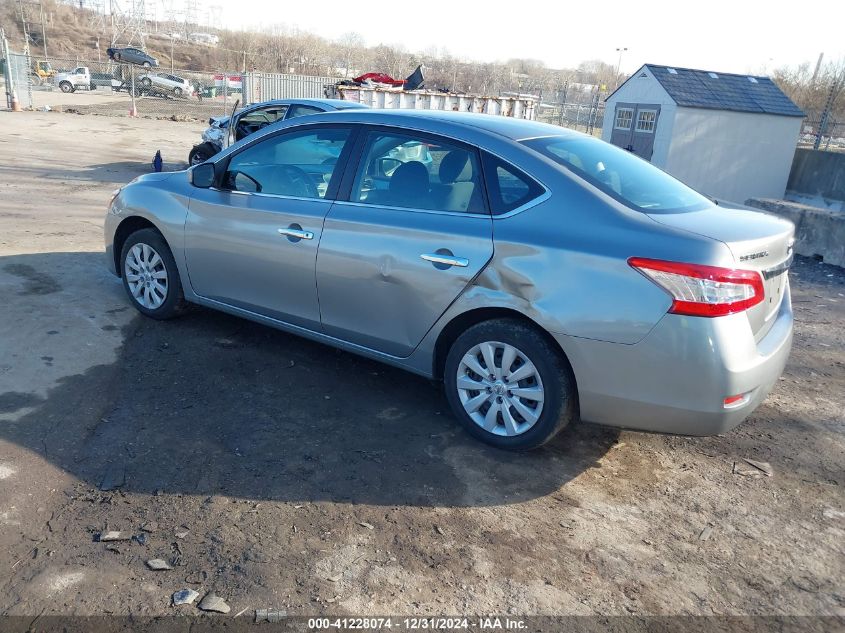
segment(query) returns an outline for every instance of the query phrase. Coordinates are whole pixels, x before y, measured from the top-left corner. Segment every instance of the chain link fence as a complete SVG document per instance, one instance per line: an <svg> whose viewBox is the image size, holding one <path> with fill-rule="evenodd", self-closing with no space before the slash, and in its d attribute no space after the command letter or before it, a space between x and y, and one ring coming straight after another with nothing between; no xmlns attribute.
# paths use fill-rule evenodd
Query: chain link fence
<svg viewBox="0 0 845 633"><path fill-rule="evenodd" d="M4 59L2 63L7 64L11 79L11 82L7 84L5 77L5 72L0 72L0 81L3 81L7 107L12 107L12 102L13 94L21 108L28 108L32 107L32 91L29 79L29 67L30 63L26 55L14 53L10 53L8 59Z"/></svg>
<svg viewBox="0 0 845 633"><path fill-rule="evenodd" d="M241 73L234 71L201 72L144 67L110 61L97 61L68 59L28 60L23 56L12 54L11 58L23 58L24 62L16 61L21 78L18 84L18 92L31 92L32 98L27 101L21 100L22 107L111 116L129 116L186 121L203 120L230 113L236 102L243 102Z"/></svg>
<svg viewBox="0 0 845 633"><path fill-rule="evenodd" d="M822 133L819 149L823 151L828 151L845 152L845 124L830 117ZM821 120L804 120L801 134L798 145L799 147L810 148L814 147L821 122Z"/></svg>
<svg viewBox="0 0 845 633"><path fill-rule="evenodd" d="M326 85L338 81L334 77L253 72L243 73L222 69L215 72L199 72L157 67L149 68L117 62L53 58L49 60L29 59L25 55L12 54L12 64L16 70L18 97L22 107L111 116L129 116L182 121L206 121L211 117L229 114L237 101L242 105L273 99L294 98L324 98ZM563 103L538 107L537 120L596 135L601 135L604 111L604 104Z"/></svg>
<svg viewBox="0 0 845 633"><path fill-rule="evenodd" d="M542 122L564 127L600 137L602 133L604 114L604 104L590 104L562 103L551 105L541 105L538 111L537 120Z"/></svg>

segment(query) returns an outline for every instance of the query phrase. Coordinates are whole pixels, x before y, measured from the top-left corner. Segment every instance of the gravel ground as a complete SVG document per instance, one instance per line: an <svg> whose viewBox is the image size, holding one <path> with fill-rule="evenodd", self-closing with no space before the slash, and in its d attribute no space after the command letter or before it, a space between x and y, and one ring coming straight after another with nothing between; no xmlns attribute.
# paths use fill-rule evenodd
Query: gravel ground
<svg viewBox="0 0 845 633"><path fill-rule="evenodd" d="M38 113L0 114L0 124L15 131L0 142L0 326L0 566L0 614L158 615L175 613L169 598L176 589L213 590L237 611L277 607L291 614L442 614L475 613L591 615L845 615L845 353L845 270L799 257L790 273L796 317L795 344L788 368L771 395L746 423L722 437L686 438L621 431L584 424L572 425L545 449L529 454L501 453L472 441L457 427L438 388L419 377L204 308L164 324L134 316L117 281L102 270L101 216L114 185L144 171L156 148L180 161L203 126ZM134 541L96 542L97 533L118 529ZM174 569L152 572L144 561L164 558ZM769 463L771 477L743 460ZM75 144L81 129L98 143Z"/></svg>

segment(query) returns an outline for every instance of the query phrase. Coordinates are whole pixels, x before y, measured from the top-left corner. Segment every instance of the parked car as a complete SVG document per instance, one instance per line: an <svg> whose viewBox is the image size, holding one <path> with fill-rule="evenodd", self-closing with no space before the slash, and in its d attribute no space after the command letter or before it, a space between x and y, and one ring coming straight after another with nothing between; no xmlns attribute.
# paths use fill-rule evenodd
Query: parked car
<svg viewBox="0 0 845 633"><path fill-rule="evenodd" d="M209 127L202 135L203 143L193 147L189 153L188 161L190 165L199 164L209 159L233 142L238 141L276 122L311 114L344 109L366 108L367 106L352 102L332 99L285 99L262 102L250 105L230 116L213 117L209 119ZM230 135L230 123L233 119L233 122Z"/></svg>
<svg viewBox="0 0 845 633"><path fill-rule="evenodd" d="M71 71L56 73L53 78L54 83L62 92L67 93L74 92L78 89L95 90L97 86L93 80L88 67L78 67Z"/></svg>
<svg viewBox="0 0 845 633"><path fill-rule="evenodd" d="M108 48L107 53L108 57L115 61L140 65L149 68L158 66L158 61L144 51L140 49L132 47L124 48Z"/></svg>
<svg viewBox="0 0 845 633"><path fill-rule="evenodd" d="M147 89L152 89L163 92L167 94L171 94L176 97L187 97L195 95L195 89L191 82L186 79L170 74L150 74L139 76L139 81L142 86Z"/></svg>
<svg viewBox="0 0 845 633"><path fill-rule="evenodd" d="M788 278L794 228L790 222L765 214L721 207L636 156L595 138L537 122L466 113L362 110L318 114L285 122L246 138L186 172L148 174L121 189L111 202L104 226L108 267L121 277L129 300L140 313L159 320L174 317L190 302L231 313L440 380L456 417L472 435L499 448L528 449L544 444L574 419L650 431L699 435L723 433L740 423L762 402L782 371L791 346L793 321ZM396 149L423 143L433 157L431 163L396 158ZM339 158L323 161L319 150Z"/></svg>

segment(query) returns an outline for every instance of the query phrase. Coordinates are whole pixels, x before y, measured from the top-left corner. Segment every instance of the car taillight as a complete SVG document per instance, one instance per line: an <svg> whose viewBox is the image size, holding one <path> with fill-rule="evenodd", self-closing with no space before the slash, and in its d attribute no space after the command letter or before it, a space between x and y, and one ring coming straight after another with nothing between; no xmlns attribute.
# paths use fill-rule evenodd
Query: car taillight
<svg viewBox="0 0 845 633"><path fill-rule="evenodd" d="M751 270L733 269L702 265L633 257L628 259L629 265L643 274L670 294L674 298L669 313L693 316L714 317L732 314L746 310L763 301L764 297L763 280L759 272Z"/></svg>

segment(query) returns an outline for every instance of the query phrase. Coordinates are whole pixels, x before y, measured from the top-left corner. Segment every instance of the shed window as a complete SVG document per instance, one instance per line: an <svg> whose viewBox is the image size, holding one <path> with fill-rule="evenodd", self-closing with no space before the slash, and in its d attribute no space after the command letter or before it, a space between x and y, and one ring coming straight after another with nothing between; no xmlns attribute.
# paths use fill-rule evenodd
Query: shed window
<svg viewBox="0 0 845 633"><path fill-rule="evenodd" d="M629 108L619 108L616 113L615 129L630 130L633 118L633 109Z"/></svg>
<svg viewBox="0 0 845 633"><path fill-rule="evenodd" d="M636 132L646 132L650 133L654 132L656 117L656 110L642 110L638 112L636 128Z"/></svg>

